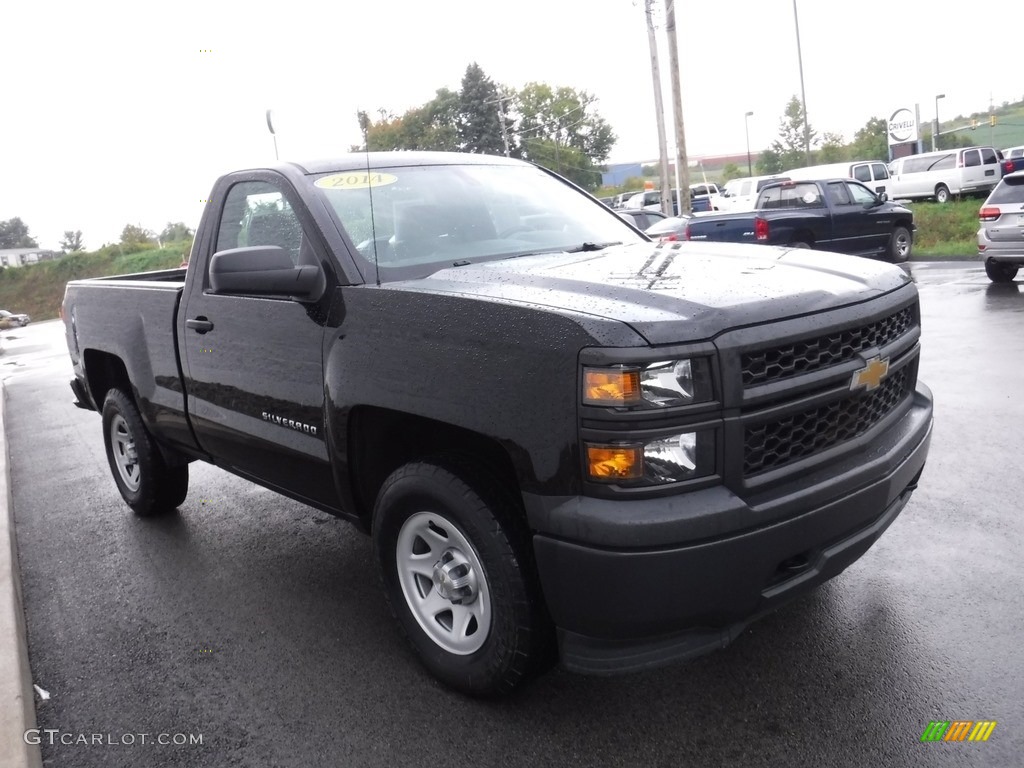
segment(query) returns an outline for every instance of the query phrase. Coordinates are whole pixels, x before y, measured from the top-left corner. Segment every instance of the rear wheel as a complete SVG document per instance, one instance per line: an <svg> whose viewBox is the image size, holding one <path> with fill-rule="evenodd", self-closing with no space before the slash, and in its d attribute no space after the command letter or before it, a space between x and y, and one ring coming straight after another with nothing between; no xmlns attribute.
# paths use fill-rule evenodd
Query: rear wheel
<svg viewBox="0 0 1024 768"><path fill-rule="evenodd" d="M103 404L102 419L105 446L109 465L119 490L126 503L140 516L152 516L172 511L184 501L188 488L188 465L169 466L145 428L137 408L132 400L120 390L112 389L107 395Z"/></svg>
<svg viewBox="0 0 1024 768"><path fill-rule="evenodd" d="M992 282L1001 283L1005 283L1013 281L1017 274L1019 267L1016 265L999 262L988 258L985 262L985 270L987 275Z"/></svg>
<svg viewBox="0 0 1024 768"><path fill-rule="evenodd" d="M810 249L811 247L810 243L802 240L800 240L790 243L789 243L787 247L797 249Z"/></svg>
<svg viewBox="0 0 1024 768"><path fill-rule="evenodd" d="M529 537L521 522L521 512L503 487L479 468L444 459L410 463L395 471L385 482L378 496L373 517L373 539L384 590L392 612L420 660L434 676L451 687L471 695L492 696L508 693L552 657L550 622L542 606Z"/></svg>
<svg viewBox="0 0 1024 768"><path fill-rule="evenodd" d="M912 247L912 237L910 231L904 227L895 227L889 243L889 254L890 260L894 263L901 263L906 261L910 258Z"/></svg>
<svg viewBox="0 0 1024 768"><path fill-rule="evenodd" d="M937 202L943 204L949 201L951 195L949 189L944 184L939 184L935 190L935 197Z"/></svg>

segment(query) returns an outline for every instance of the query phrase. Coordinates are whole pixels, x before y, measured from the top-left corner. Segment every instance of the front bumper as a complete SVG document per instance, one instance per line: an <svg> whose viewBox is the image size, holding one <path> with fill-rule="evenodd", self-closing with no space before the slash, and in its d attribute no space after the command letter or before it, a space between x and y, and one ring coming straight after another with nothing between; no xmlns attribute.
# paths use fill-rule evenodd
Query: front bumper
<svg viewBox="0 0 1024 768"><path fill-rule="evenodd" d="M547 606L558 629L562 665L573 671L598 674L638 670L697 656L727 645L752 621L835 576L862 556L904 508L923 470L931 438L932 406L930 392L920 384L909 411L847 466L826 477L816 474L804 485L760 506L751 506L721 486L659 499L620 501L579 497L558 501L527 497L527 511L535 531L534 548ZM669 532L675 541L659 543Z"/></svg>

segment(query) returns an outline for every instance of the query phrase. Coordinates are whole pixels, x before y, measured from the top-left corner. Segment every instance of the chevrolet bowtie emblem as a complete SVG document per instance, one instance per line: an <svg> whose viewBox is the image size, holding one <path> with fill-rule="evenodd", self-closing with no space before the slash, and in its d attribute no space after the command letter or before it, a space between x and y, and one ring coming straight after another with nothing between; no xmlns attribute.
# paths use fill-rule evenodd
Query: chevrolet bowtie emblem
<svg viewBox="0 0 1024 768"><path fill-rule="evenodd" d="M889 358L882 359L875 357L867 361L865 367L854 372L850 387L852 391L862 387L869 391L876 389L887 375L889 367Z"/></svg>

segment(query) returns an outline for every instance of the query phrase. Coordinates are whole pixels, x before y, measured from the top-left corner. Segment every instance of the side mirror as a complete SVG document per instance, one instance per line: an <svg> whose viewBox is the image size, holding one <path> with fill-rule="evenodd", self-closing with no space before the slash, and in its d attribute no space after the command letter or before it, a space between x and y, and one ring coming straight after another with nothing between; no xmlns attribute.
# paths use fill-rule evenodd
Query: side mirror
<svg viewBox="0 0 1024 768"><path fill-rule="evenodd" d="M877 195L880 204L883 203L887 202L889 198L888 197L887 193L883 191Z"/></svg>
<svg viewBox="0 0 1024 768"><path fill-rule="evenodd" d="M238 293L283 296L300 301L316 301L322 296L324 284L320 267L309 265L296 266L283 248L276 246L254 246L226 250L215 253L211 259L210 280L212 291L216 294Z"/></svg>

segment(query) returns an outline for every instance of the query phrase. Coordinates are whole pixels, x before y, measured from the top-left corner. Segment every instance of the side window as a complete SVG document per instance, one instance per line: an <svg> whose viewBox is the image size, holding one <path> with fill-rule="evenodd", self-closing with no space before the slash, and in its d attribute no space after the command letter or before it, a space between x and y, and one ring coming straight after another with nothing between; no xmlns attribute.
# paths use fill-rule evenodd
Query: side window
<svg viewBox="0 0 1024 768"><path fill-rule="evenodd" d="M926 170L950 170L956 168L956 155L954 153L944 155L929 166Z"/></svg>
<svg viewBox="0 0 1024 768"><path fill-rule="evenodd" d="M287 252L293 263L297 263L302 240L301 226L295 213L287 199L276 185L261 181L247 181L235 184L229 191L222 211L215 251L252 246L279 246Z"/></svg>
<svg viewBox="0 0 1024 768"><path fill-rule="evenodd" d="M841 182L833 182L828 184L828 193L830 201L833 205L849 205L851 202L845 183Z"/></svg>
<svg viewBox="0 0 1024 768"><path fill-rule="evenodd" d="M876 200L876 196L861 184L849 183L847 185L849 192L854 204L863 204L874 203Z"/></svg>
<svg viewBox="0 0 1024 768"><path fill-rule="evenodd" d="M867 165L859 165L854 167L853 179L863 182L871 182L871 168Z"/></svg>
<svg viewBox="0 0 1024 768"><path fill-rule="evenodd" d="M876 163L871 165L872 172L875 180L885 180L890 178L888 171L885 165L881 163Z"/></svg>
<svg viewBox="0 0 1024 768"><path fill-rule="evenodd" d="M964 152L964 167L975 167L980 165L981 163L980 155L978 150L968 150Z"/></svg>
<svg viewBox="0 0 1024 768"><path fill-rule="evenodd" d="M996 164L998 161L995 151L991 148L984 148L981 150L982 164Z"/></svg>
<svg viewBox="0 0 1024 768"><path fill-rule="evenodd" d="M743 182L740 186L739 191L736 193L740 196L745 196L751 194L751 183L749 180Z"/></svg>

